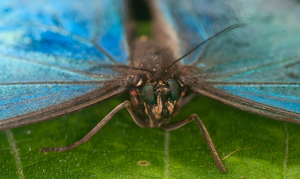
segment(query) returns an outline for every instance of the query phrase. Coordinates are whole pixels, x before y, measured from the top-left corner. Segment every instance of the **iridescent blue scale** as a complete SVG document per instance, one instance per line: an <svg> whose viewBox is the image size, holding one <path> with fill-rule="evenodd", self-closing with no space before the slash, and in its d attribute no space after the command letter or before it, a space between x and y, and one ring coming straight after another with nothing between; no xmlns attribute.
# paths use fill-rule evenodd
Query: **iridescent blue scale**
<svg viewBox="0 0 300 179"><path fill-rule="evenodd" d="M184 59L184 63L188 65L196 65L200 71L195 75L202 79L215 85L214 87L223 91L246 99L250 102L256 102L261 105L260 114L264 114L264 105L286 110L296 113L296 117L290 117L298 122L300 121L300 110L299 106L300 100L300 55L300 27L297 22L299 21L300 15L298 8L300 3L292 1L238 1L234 0L224 1L204 0L200 2L198 1L163 0L159 2L161 9L167 20L174 28L178 33L182 55L186 53L194 46L198 43L227 27L234 24L245 23L245 27L235 29L207 43L205 47L197 49L194 53L188 56ZM239 108L247 110L240 106Z"/></svg>
<svg viewBox="0 0 300 179"><path fill-rule="evenodd" d="M125 73L113 67L130 65L125 18L126 14L125 1L121 0L105 0L94 2L79 0L26 1L12 0L1 0L0 7L0 130L24 125L54 118L54 117L84 108L129 90L118 80ZM183 55L203 41L229 26L242 23L246 25L223 34L209 41L179 62L187 67L192 66L198 68L192 76L211 85L213 89L205 91L202 86L194 86L189 89L196 94L203 95L241 109L277 119L300 123L300 29L299 22L300 14L298 2L281 0L273 1L265 1L255 0L251 1L229 0L224 1L210 0L191 0L187 1L175 0L159 0L157 3L162 16L175 31L179 42L179 53ZM64 110L59 112L60 106L66 106ZM275 117L269 114L276 111Z"/></svg>
<svg viewBox="0 0 300 179"><path fill-rule="evenodd" d="M0 2L0 114L1 112L0 120L7 119L42 110L50 107L55 106L103 87L102 82L112 79L119 74L103 66L118 63L128 64L128 55L123 22L124 12L122 0L106 1L102 1L98 3L87 3L84 1L31 1L5 0ZM36 121L33 117L32 122Z"/></svg>

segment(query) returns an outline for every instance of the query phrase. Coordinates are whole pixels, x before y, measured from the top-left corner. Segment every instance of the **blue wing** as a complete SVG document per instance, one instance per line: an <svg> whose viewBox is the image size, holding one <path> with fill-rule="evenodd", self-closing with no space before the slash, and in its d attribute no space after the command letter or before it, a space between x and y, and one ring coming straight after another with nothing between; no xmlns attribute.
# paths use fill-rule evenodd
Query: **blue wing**
<svg viewBox="0 0 300 179"><path fill-rule="evenodd" d="M124 2L120 0L115 0L92 2L81 0L54 1L12 0L1 0L0 5L0 117L0 130L46 120L86 107L102 100L126 91L126 87L118 81L123 76L120 72L111 70L108 66L118 64L128 65L128 54L124 24Z"/></svg>
<svg viewBox="0 0 300 179"><path fill-rule="evenodd" d="M247 111L282 120L286 120L300 123L300 27L299 25L300 13L299 9L300 3L296 1L287 1L283 0L269 1L261 1L257 0L245 1L232 0L226 1L207 0L199 1L184 1L164 0L158 2L158 6L168 22L176 31L180 41L181 54L185 53L204 40L229 26L240 23L246 23L246 26L235 29L212 40L203 47L197 50L183 60L187 68L191 68L192 74L197 82L189 83L187 79L186 85L190 86L190 90L198 94L212 98L227 104Z"/></svg>

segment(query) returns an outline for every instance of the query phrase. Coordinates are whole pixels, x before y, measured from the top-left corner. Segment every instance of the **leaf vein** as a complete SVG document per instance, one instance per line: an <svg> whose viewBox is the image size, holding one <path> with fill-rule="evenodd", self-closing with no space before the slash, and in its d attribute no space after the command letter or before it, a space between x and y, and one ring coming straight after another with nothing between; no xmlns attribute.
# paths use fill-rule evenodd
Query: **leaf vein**
<svg viewBox="0 0 300 179"><path fill-rule="evenodd" d="M163 178L168 179L169 177L169 146L170 136L170 132L168 131L165 132L165 137L164 150L164 154L165 170L165 177Z"/></svg>
<svg viewBox="0 0 300 179"><path fill-rule="evenodd" d="M25 179L24 174L23 176L23 171L21 163L18 149L16 147L16 142L14 138L13 133L12 134L11 130L6 130L5 132L7 136L7 139L10 145L12 151L14 155L14 157L17 167L19 175L19 178L21 179Z"/></svg>
<svg viewBox="0 0 300 179"><path fill-rule="evenodd" d="M285 158L283 163L284 171L283 173L284 179L286 178L287 166L288 157L288 153L289 147L288 148L289 136L287 127L287 123L285 122L284 121L284 126L285 130L286 138L285 142L286 146Z"/></svg>

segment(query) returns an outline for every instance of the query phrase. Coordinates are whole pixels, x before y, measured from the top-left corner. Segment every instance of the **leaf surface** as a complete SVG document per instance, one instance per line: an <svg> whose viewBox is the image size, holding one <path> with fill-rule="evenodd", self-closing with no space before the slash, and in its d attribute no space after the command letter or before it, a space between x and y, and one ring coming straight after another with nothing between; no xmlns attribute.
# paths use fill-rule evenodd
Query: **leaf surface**
<svg viewBox="0 0 300 179"><path fill-rule="evenodd" d="M127 99L127 94L79 112L40 123L0 132L0 149L2 153L0 159L0 172L3 178L120 178L247 178L293 178L299 175L299 146L300 125L273 120L238 110L205 98L197 97L181 110L172 120L176 121L195 113L202 119L208 130L221 158L238 149L242 149L227 157L223 162L227 169L227 174L220 174L215 165L211 165L213 160L202 135L196 123L192 122L177 130L169 132L158 129L141 129L134 123L129 114L125 109L118 112L90 141L71 151L58 153L40 153L39 149L45 147L66 146L80 139L87 133L107 114L117 105ZM138 161L149 161L149 166L139 166Z"/></svg>

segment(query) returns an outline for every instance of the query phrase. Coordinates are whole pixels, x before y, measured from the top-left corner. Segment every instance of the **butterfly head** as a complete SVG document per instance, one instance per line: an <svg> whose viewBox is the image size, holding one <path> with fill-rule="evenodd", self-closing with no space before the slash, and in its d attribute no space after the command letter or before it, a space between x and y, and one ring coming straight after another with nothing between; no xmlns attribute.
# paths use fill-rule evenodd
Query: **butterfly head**
<svg viewBox="0 0 300 179"><path fill-rule="evenodd" d="M170 79L166 81L161 81L154 83L149 83L144 85L140 90L138 95L137 95L139 99L137 103L143 105L144 111L143 111L149 118L151 124L152 122L154 126L160 125L159 124L163 121L164 121L170 117L175 113L176 105L178 105L179 104L182 97L183 92L181 85L177 80L173 79ZM132 101L134 105L134 100L132 100Z"/></svg>

